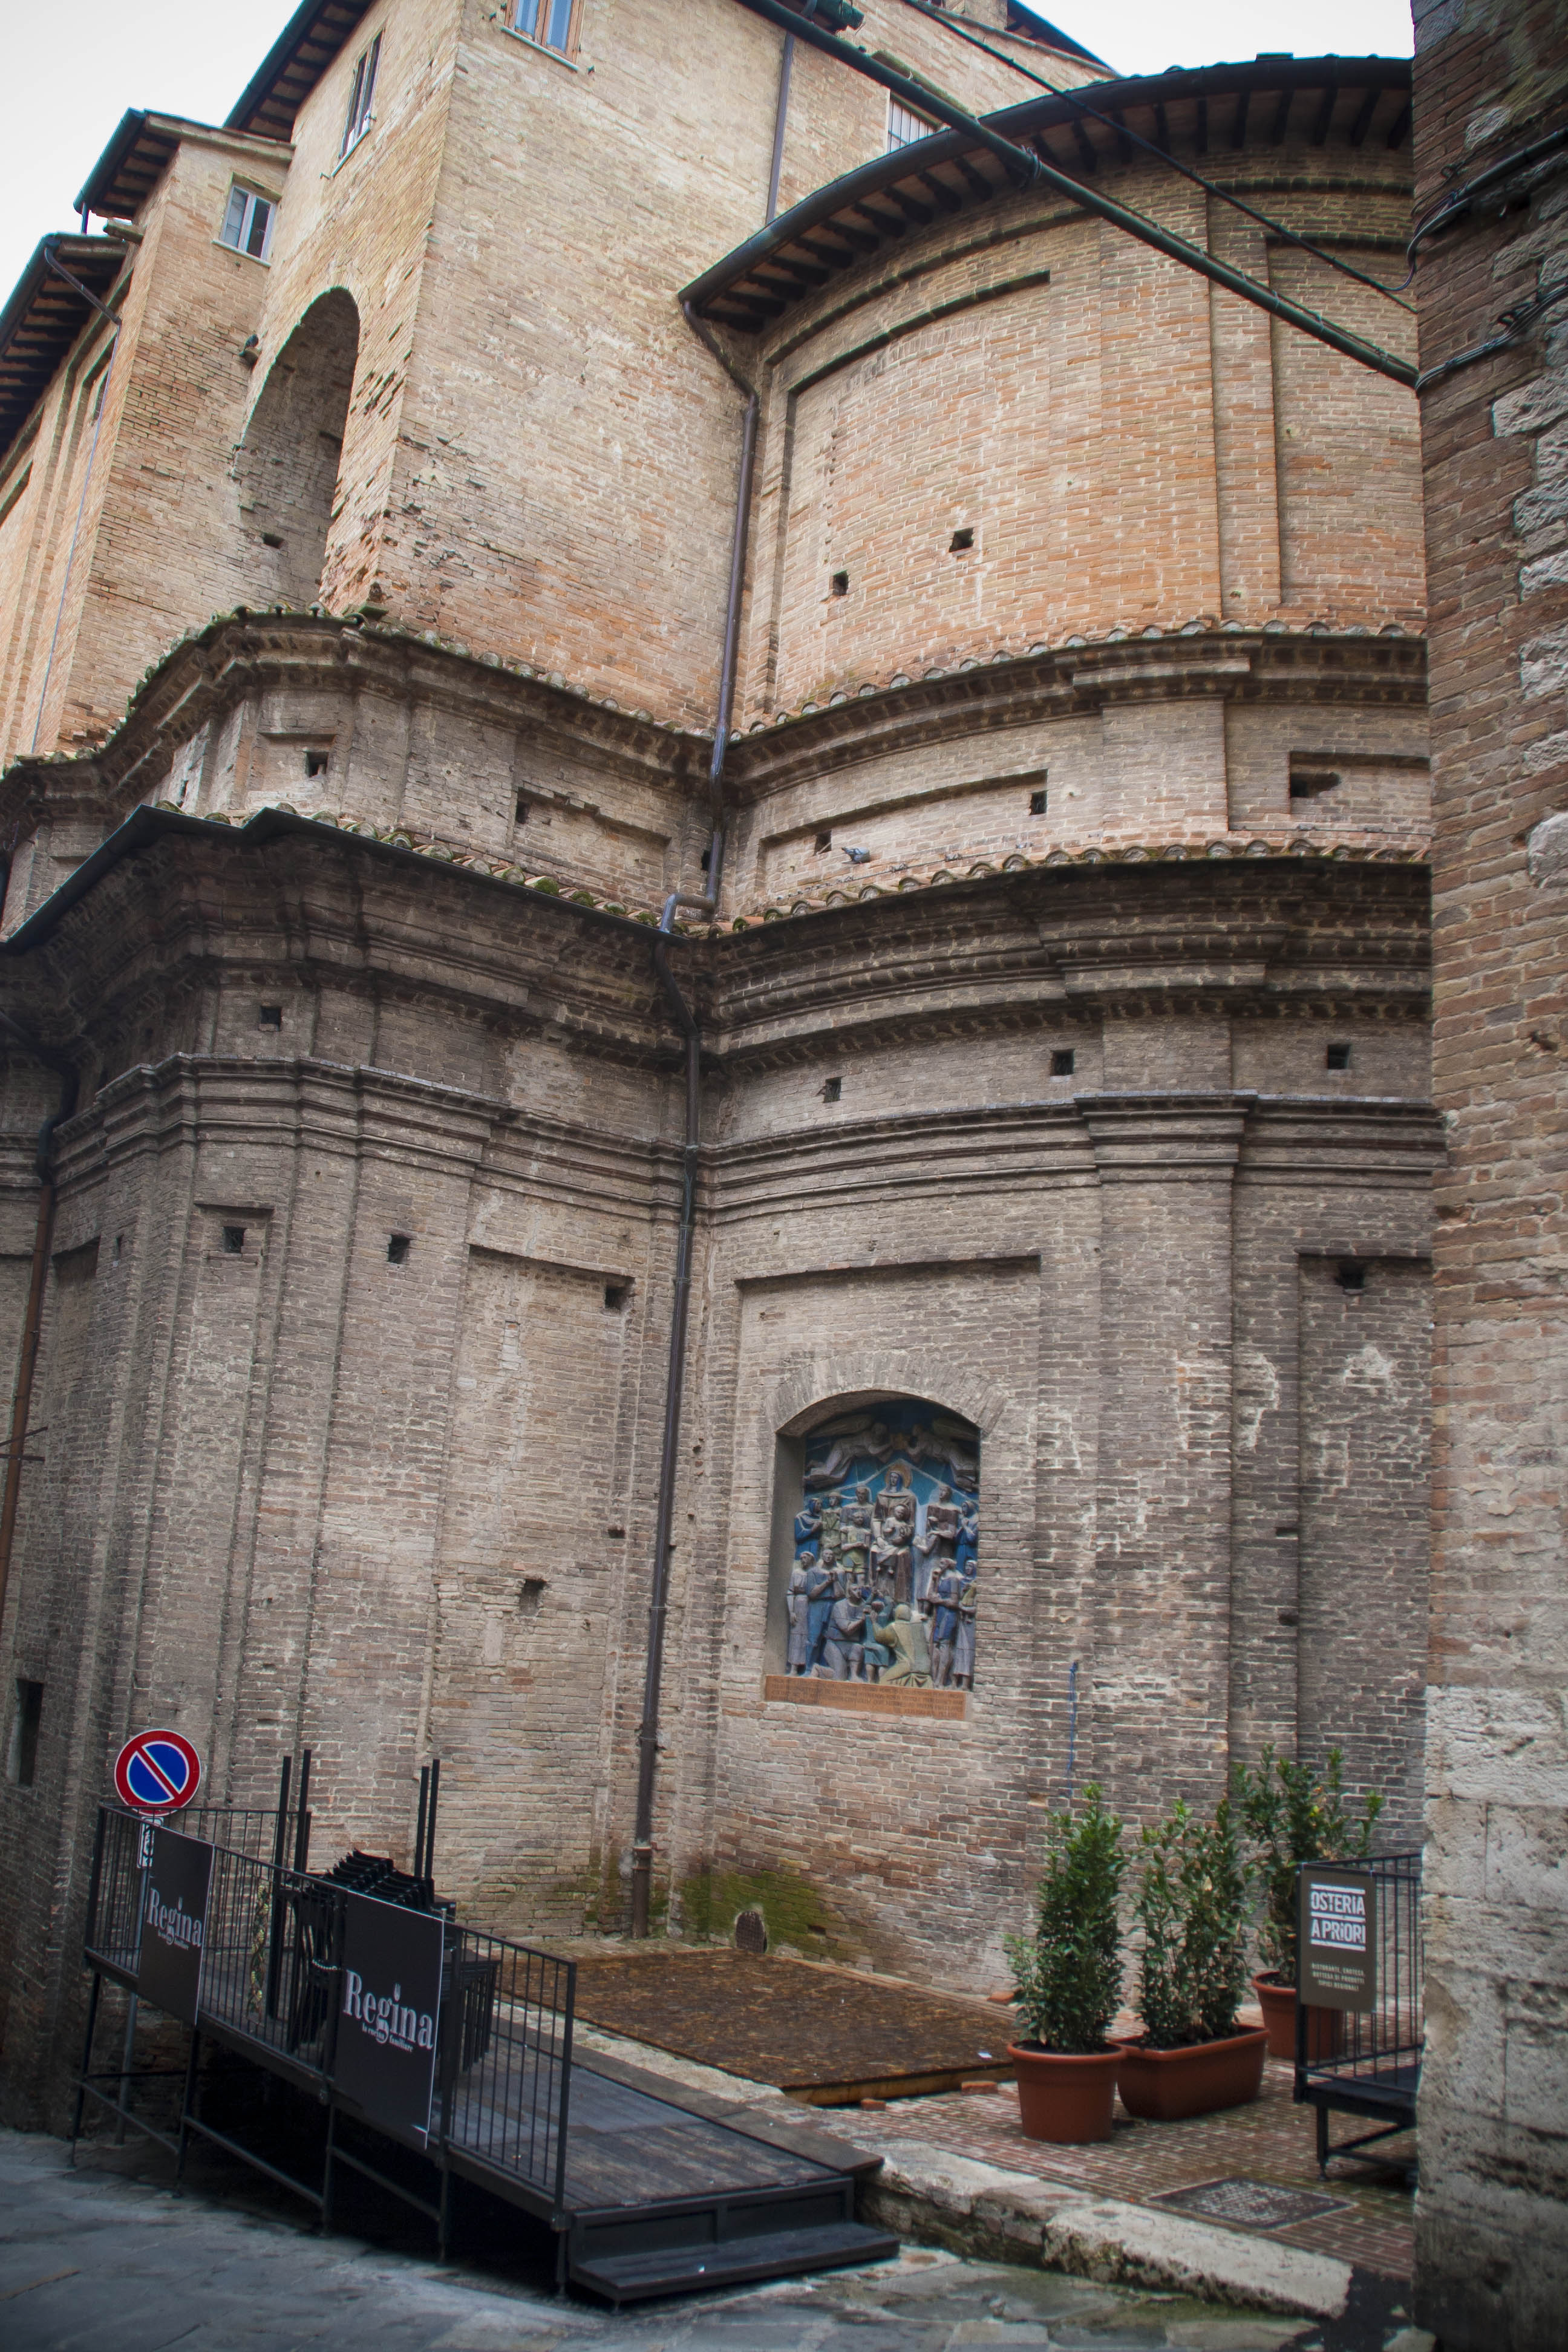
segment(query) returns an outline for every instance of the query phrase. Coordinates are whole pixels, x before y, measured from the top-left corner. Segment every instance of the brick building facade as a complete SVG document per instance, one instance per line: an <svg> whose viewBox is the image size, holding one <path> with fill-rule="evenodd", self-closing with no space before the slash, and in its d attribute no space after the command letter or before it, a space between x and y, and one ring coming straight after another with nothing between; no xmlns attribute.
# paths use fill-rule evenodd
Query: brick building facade
<svg viewBox="0 0 1568 2352"><path fill-rule="evenodd" d="M623 1920L683 1157L682 1046L649 950L666 894L702 887L737 496L754 436L716 919L692 917L667 952L701 1037L691 1329L675 1515L653 1885L661 1916L723 1933L743 1900L795 1947L970 1983L1024 1916L1041 1816L1074 1760L1130 1812L1218 1793L1230 1756L1338 1746L1408 1833L1420 1817L1430 1191L1426 735L1419 454L1412 394L1033 186L962 130L890 151L885 93L797 46L769 230L782 37L732 0L584 0L563 54L466 0L327 0L220 130L131 116L85 192L109 229L58 251L105 318L41 263L14 300L3 565L10 861L0 971L9 1035L0 1271L7 1349L22 1348L39 1206L36 1131L58 1107L40 1344L3 1631L17 1708L0 1832L13 1885L8 2098L35 2105L69 2021L91 1811L126 1727L156 1717L195 1738L218 1793L262 1802L283 1754L313 1748L321 1841L407 1847L417 1763L443 1756L442 1883L475 1913L520 1929ZM1409 74L1387 60L1274 60L1100 87L1093 116L1021 81L1008 58L1068 90L1101 69L985 3L966 21L994 55L900 0L870 0L858 39L1100 187L1408 358L1409 310L1290 240L1394 279L1410 220ZM790 1533L811 1442L911 1402L980 1463L973 1689L826 1680L785 1672ZM1285 224L1265 227L1172 172L1171 154Z"/></svg>
<svg viewBox="0 0 1568 2352"><path fill-rule="evenodd" d="M1428 1782L1427 2050L1422 2093L1417 2295L1423 2315L1455 2352L1556 2352L1568 2314L1568 1924L1563 1857L1568 1812L1563 1494L1567 1213L1563 1193L1564 887L1568 876L1568 14L1562 5L1416 0L1417 244L1433 673L1436 1089L1451 1142L1437 1202L1435 1538Z"/></svg>

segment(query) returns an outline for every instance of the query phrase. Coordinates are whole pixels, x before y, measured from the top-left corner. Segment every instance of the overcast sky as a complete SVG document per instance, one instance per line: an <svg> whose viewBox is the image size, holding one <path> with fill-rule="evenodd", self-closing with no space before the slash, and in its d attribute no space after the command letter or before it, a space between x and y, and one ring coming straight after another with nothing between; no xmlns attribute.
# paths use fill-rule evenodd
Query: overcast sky
<svg viewBox="0 0 1568 2352"><path fill-rule="evenodd" d="M0 0L0 52L11 97L5 141L0 146L0 298L8 292L42 235L73 226L71 202L125 110L138 106L221 122L291 13L295 0L252 0L241 9L215 5L212 0L79 0L68 14L44 0ZM1408 0L1194 0L1185 7L1163 0L1063 0L1059 8L1047 0L1040 13L1126 74L1252 57L1258 52L1410 54Z"/></svg>

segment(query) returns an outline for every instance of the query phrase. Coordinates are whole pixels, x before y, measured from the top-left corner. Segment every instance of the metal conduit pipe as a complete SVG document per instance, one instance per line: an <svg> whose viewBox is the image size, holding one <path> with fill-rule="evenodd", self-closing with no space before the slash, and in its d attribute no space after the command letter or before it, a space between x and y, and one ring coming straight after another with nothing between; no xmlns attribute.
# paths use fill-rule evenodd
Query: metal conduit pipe
<svg viewBox="0 0 1568 2352"><path fill-rule="evenodd" d="M35 1164L41 1186L18 1362L0 1506L0 1633L3 1637L6 1596L40 1332L43 1297L56 1202L50 1155L55 1129L75 1110L79 1080L74 1067L31 1039L5 1014L0 1012L0 1024L21 1046L26 1053L58 1076L61 1088L58 1105L42 1122L36 1142Z"/></svg>
<svg viewBox="0 0 1568 2352"><path fill-rule="evenodd" d="M714 916L719 906L725 844L724 772L733 705L760 403L756 389L741 375L715 338L683 302L687 322L746 397L713 745L709 772L710 832L706 893L673 891L665 901L652 950L655 972L684 1043L684 1100L681 1189L654 1541L632 1856L631 1934L645 1938L649 1931L653 1849L652 1833L672 1530L678 1474L696 1212L697 1165L700 1142L700 1034L698 1022L668 962L668 942L679 907Z"/></svg>

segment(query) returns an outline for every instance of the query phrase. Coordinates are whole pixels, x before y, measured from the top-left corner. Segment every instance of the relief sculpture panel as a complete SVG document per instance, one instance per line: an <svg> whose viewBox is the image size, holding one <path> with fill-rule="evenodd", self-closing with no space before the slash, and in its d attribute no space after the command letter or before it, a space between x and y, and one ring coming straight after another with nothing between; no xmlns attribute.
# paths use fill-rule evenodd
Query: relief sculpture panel
<svg viewBox="0 0 1568 2352"><path fill-rule="evenodd" d="M901 1398L850 1412L827 1423L806 1439L802 1490L794 1521L793 1564L784 1600L788 1675L908 1686L970 1689L974 1675L979 1570L979 1440L973 1425L918 1400Z"/></svg>

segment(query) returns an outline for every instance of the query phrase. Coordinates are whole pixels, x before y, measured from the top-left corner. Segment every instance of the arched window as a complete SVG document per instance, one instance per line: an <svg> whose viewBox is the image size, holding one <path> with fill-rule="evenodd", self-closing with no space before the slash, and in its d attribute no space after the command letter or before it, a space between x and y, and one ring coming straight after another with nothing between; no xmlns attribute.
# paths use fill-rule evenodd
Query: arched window
<svg viewBox="0 0 1568 2352"><path fill-rule="evenodd" d="M782 1637L785 1675L915 1688L973 1688L980 1593L979 1433L972 1423L927 1400L893 1396L837 1402L801 1435L780 1441L781 1518L789 1517L788 1562L770 1645L775 1655Z"/></svg>
<svg viewBox="0 0 1568 2352"><path fill-rule="evenodd" d="M318 594L357 358L360 317L352 297L339 288L321 297L302 317L273 364L254 408L235 467L241 517L256 603L308 605Z"/></svg>

